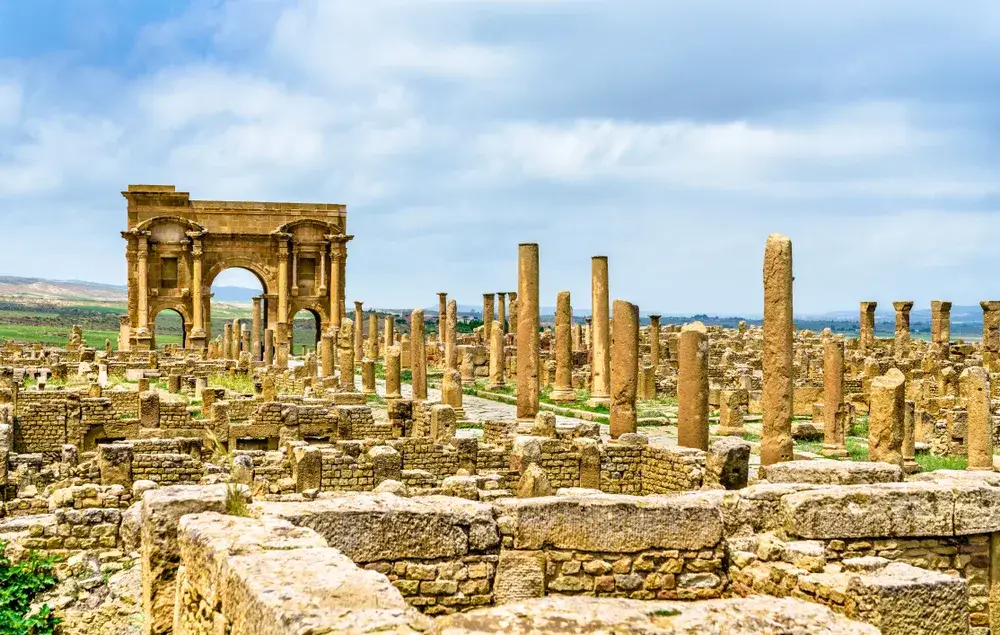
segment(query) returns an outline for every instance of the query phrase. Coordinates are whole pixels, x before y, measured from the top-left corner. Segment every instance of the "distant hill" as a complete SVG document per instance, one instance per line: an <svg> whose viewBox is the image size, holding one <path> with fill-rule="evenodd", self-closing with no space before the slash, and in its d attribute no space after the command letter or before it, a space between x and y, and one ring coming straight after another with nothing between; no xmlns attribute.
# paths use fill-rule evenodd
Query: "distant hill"
<svg viewBox="0 0 1000 635"><path fill-rule="evenodd" d="M123 302L127 300L127 290L125 286L104 284L75 280L49 280L43 279L7 276L0 276L0 297L7 298L50 300L91 300L105 302Z"/></svg>

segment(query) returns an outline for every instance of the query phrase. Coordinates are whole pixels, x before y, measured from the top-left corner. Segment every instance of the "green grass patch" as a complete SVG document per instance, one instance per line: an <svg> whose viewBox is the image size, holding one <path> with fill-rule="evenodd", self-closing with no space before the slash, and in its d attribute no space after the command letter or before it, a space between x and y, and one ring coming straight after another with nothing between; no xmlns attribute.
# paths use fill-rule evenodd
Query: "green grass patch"
<svg viewBox="0 0 1000 635"><path fill-rule="evenodd" d="M761 440L761 435L750 431L742 433L741 438L747 441L752 442L759 443Z"/></svg>
<svg viewBox="0 0 1000 635"><path fill-rule="evenodd" d="M241 492L238 484L231 483L227 485L225 503L225 514L234 516L249 517L250 513L249 507Z"/></svg>
<svg viewBox="0 0 1000 635"><path fill-rule="evenodd" d="M966 456L958 455L933 455L928 453L926 454L920 454L915 457L916 462L920 465L922 471L927 472L944 469L949 470L963 470L967 469L968 461Z"/></svg>
<svg viewBox="0 0 1000 635"><path fill-rule="evenodd" d="M253 377L247 374L237 374L231 376L227 374L216 374L209 377L208 382L208 386L221 387L234 392L251 395L255 393L255 386Z"/></svg>

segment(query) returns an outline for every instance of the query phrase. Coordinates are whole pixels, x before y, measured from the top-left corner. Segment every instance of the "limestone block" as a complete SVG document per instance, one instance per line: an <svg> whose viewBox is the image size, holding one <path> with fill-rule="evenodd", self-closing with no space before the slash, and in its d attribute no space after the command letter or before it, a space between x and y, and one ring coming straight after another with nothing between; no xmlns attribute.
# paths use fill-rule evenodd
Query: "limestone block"
<svg viewBox="0 0 1000 635"><path fill-rule="evenodd" d="M325 538L331 546L339 549L354 561L360 563L409 558L425 559L459 557L471 552L494 548L499 544L499 536L491 505L444 496L403 498L389 494L363 494L352 496L317 500L307 503L261 503L260 507L268 513L284 518L296 525L312 528Z"/></svg>
<svg viewBox="0 0 1000 635"><path fill-rule="evenodd" d="M579 482L580 488L600 489L600 481L601 445L597 440L590 438L577 438L573 440L573 444L579 453L580 457L580 475Z"/></svg>
<svg viewBox="0 0 1000 635"><path fill-rule="evenodd" d="M374 471L374 481L375 485L387 480L402 481L402 457L398 451L391 447L387 446L374 446L368 451L368 455L373 465Z"/></svg>
<svg viewBox="0 0 1000 635"><path fill-rule="evenodd" d="M296 483L296 491L301 492L322 488L322 452L318 447L306 446L299 446L292 449L293 469L293 478Z"/></svg>
<svg viewBox="0 0 1000 635"><path fill-rule="evenodd" d="M501 551L497 567L493 590L496 604L504 604L532 598L539 598L545 595L545 557L543 551L521 551L505 549Z"/></svg>
<svg viewBox="0 0 1000 635"><path fill-rule="evenodd" d="M789 535L812 539L836 539L876 537L934 536L952 535L953 530L954 495L947 484L913 482L828 487L791 494L780 500L785 528Z"/></svg>
<svg viewBox="0 0 1000 635"><path fill-rule="evenodd" d="M719 506L697 495L682 495L674 497L606 495L562 496L525 499L503 499L495 503L500 514L510 516L515 549L539 549L545 547L596 552L636 552L648 549L701 549L716 546L722 537L722 518Z"/></svg>
<svg viewBox="0 0 1000 635"><path fill-rule="evenodd" d="M889 564L875 575L859 575L851 577L846 594L848 598L846 605L848 615L878 627L883 635L964 635L969 632L967 584L964 579L918 568L899 562Z"/></svg>
<svg viewBox="0 0 1000 635"><path fill-rule="evenodd" d="M103 444L98 446L97 459L98 466L101 476L101 485L121 485L127 487L132 487L132 472L133 450L131 445L121 444Z"/></svg>
<svg viewBox="0 0 1000 635"><path fill-rule="evenodd" d="M747 484L749 473L750 444L737 437L723 437L715 440L710 446L706 460L706 470L723 488L732 490L744 488Z"/></svg>
<svg viewBox="0 0 1000 635"><path fill-rule="evenodd" d="M903 480L903 472L899 466L886 463L842 461L826 459L784 462L760 468L760 479L773 483L804 483L848 485L899 482Z"/></svg>
<svg viewBox="0 0 1000 635"><path fill-rule="evenodd" d="M518 482L516 493L517 497L522 498L544 497L553 495L553 489L543 469L536 463L532 463L528 467L522 474Z"/></svg>
<svg viewBox="0 0 1000 635"><path fill-rule="evenodd" d="M549 411L541 410L536 415L531 431L531 436L542 437L556 437L556 419L555 414Z"/></svg>
<svg viewBox="0 0 1000 635"><path fill-rule="evenodd" d="M231 474L233 482L239 483L247 485L252 485L254 481L254 464L252 456L241 454L233 458L233 464Z"/></svg>
<svg viewBox="0 0 1000 635"><path fill-rule="evenodd" d="M523 473L529 465L537 463L541 460L541 438L537 437L520 436L515 438L511 451L510 460L510 471L517 473Z"/></svg>

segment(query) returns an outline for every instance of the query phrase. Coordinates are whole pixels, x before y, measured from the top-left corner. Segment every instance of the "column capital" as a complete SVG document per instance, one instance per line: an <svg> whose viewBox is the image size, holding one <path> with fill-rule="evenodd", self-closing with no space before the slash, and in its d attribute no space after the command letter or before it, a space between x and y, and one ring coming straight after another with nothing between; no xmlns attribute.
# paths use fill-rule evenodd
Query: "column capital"
<svg viewBox="0 0 1000 635"><path fill-rule="evenodd" d="M911 301L895 301L892 303L895 310L894 311L908 313L912 308L915 302Z"/></svg>
<svg viewBox="0 0 1000 635"><path fill-rule="evenodd" d="M980 303L981 307L984 312L995 312L1000 311L1000 301L981 301Z"/></svg>
<svg viewBox="0 0 1000 635"><path fill-rule="evenodd" d="M877 305L877 301L861 301L860 304L860 308L862 312L869 313L873 313L876 309Z"/></svg>
<svg viewBox="0 0 1000 635"><path fill-rule="evenodd" d="M662 315L657 315L651 314L647 316L652 320L657 321L659 321L661 319Z"/></svg>

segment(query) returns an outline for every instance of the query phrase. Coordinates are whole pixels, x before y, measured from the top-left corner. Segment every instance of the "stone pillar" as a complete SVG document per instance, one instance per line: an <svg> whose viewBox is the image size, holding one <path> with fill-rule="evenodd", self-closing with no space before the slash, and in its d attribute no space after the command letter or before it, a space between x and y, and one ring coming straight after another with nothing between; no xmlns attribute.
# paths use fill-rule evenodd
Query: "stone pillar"
<svg viewBox="0 0 1000 635"><path fill-rule="evenodd" d="M226 354L233 359L239 359L242 331L240 323L238 319L234 319L232 325L232 329L231 350Z"/></svg>
<svg viewBox="0 0 1000 635"><path fill-rule="evenodd" d="M989 376L987 370L980 366L972 366L963 370L959 378L960 394L966 400L967 420L966 438L969 470L993 470L993 436L991 410Z"/></svg>
<svg viewBox="0 0 1000 635"><path fill-rule="evenodd" d="M699 449L707 451L709 435L709 413L708 342L707 329L702 322L693 322L683 326L678 339L678 364L677 387L678 408L677 415L677 442L679 446Z"/></svg>
<svg viewBox="0 0 1000 635"><path fill-rule="evenodd" d="M291 331L291 327L288 323L289 318L288 313L289 290L288 287L288 242L287 238L279 238L278 245L278 309L277 313L278 335L278 343L287 342Z"/></svg>
<svg viewBox="0 0 1000 635"><path fill-rule="evenodd" d="M137 267L138 296L137 335L142 336L149 336L148 295L148 241L147 236L141 234L138 238Z"/></svg>
<svg viewBox="0 0 1000 635"><path fill-rule="evenodd" d="M131 334L131 328L128 315L119 315L119 330L117 351L121 351L126 352L130 350L129 341Z"/></svg>
<svg viewBox="0 0 1000 635"><path fill-rule="evenodd" d="M354 359L358 361L363 360L363 302L359 301L354 302L355 307L354 330Z"/></svg>
<svg viewBox="0 0 1000 635"><path fill-rule="evenodd" d="M867 350L873 348L875 344L875 313L878 302L870 301L865 301L860 303L860 332L859 339L862 350Z"/></svg>
<svg viewBox="0 0 1000 635"><path fill-rule="evenodd" d="M869 461L890 463L902 467L902 450L904 431L905 403L905 376L897 368L892 368L884 375L872 379L870 389L869 437Z"/></svg>
<svg viewBox="0 0 1000 635"><path fill-rule="evenodd" d="M932 335L931 340L941 347L943 356L947 356L950 343L950 311L952 307L952 303L948 301L933 300L931 304Z"/></svg>
<svg viewBox="0 0 1000 635"><path fill-rule="evenodd" d="M330 266L330 283L329 287L330 299L330 304L329 321L332 328L339 328L344 310L342 303L340 292L341 286L341 269L342 251L340 242L331 241Z"/></svg>
<svg viewBox="0 0 1000 635"><path fill-rule="evenodd" d="M793 299L792 244L790 239L780 234L772 234L767 238L763 270L764 290L763 347L763 392L762 396L763 430L760 453L762 466L792 459L793 444L791 434L791 422L793 414L793 385L794 379L793 356Z"/></svg>
<svg viewBox="0 0 1000 635"><path fill-rule="evenodd" d="M915 460L915 445L916 417L915 402L911 400L906 400L904 407L904 427L902 453L903 467L904 473L909 474L917 473L921 470L920 466Z"/></svg>
<svg viewBox="0 0 1000 635"><path fill-rule="evenodd" d="M245 324L241 324L240 328L240 332L241 346L240 353L249 353L251 347L250 340L250 332L249 327Z"/></svg>
<svg viewBox="0 0 1000 635"><path fill-rule="evenodd" d="M540 389L539 376L539 248L536 243L521 243L519 247L518 303L517 350L516 360L517 364L517 419L522 420L533 420L538 411Z"/></svg>
<svg viewBox="0 0 1000 635"><path fill-rule="evenodd" d="M914 303L911 301L895 301L893 305L895 312L894 348L897 357L905 355L909 347L910 341L910 313Z"/></svg>
<svg viewBox="0 0 1000 635"><path fill-rule="evenodd" d="M362 393L366 395L372 395L376 394L375 363L372 359L364 359L362 362Z"/></svg>
<svg viewBox="0 0 1000 635"><path fill-rule="evenodd" d="M378 341L379 337L378 318L374 311L369 315L369 323L368 346L367 357L374 362L377 362L379 355L379 345Z"/></svg>
<svg viewBox="0 0 1000 635"><path fill-rule="evenodd" d="M322 334L321 345L321 372L323 378L335 377L335 360L334 356L335 342L335 335L330 332Z"/></svg>
<svg viewBox="0 0 1000 635"><path fill-rule="evenodd" d="M229 323L225 323L223 330L223 358L227 358L231 357L233 332L232 331L232 325Z"/></svg>
<svg viewBox="0 0 1000 635"><path fill-rule="evenodd" d="M401 351L399 345L391 345L386 350L386 364L385 368L386 386L386 399L398 399L402 397L401 392Z"/></svg>
<svg viewBox="0 0 1000 635"><path fill-rule="evenodd" d="M441 386L441 402L446 405L451 406L456 412L457 417L459 412L463 414L457 418L464 418L462 386L461 372L453 368L445 368L443 372Z"/></svg>
<svg viewBox="0 0 1000 635"><path fill-rule="evenodd" d="M506 294L503 292L497 292L497 321L501 326L502 330L505 334L507 330L506 317ZM492 329L486 333L486 337L488 338L492 336Z"/></svg>
<svg viewBox="0 0 1000 635"><path fill-rule="evenodd" d="M983 350L992 353L1000 352L1000 301L982 301L980 304L983 311L983 333L982 346Z"/></svg>
<svg viewBox="0 0 1000 635"><path fill-rule="evenodd" d="M556 363L555 380L550 397L553 402L575 402L576 396L572 386L572 348L571 335L572 313L570 291L562 291L558 293L555 320L555 333L554 354Z"/></svg>
<svg viewBox="0 0 1000 635"><path fill-rule="evenodd" d="M457 301L453 299L447 304L445 326L445 344L444 348L445 356L445 368L457 370L458 366L457 325Z"/></svg>
<svg viewBox="0 0 1000 635"><path fill-rule="evenodd" d="M412 397L414 401L427 400L427 389L426 366L427 362L424 331L424 319L423 310L418 308L412 311L410 327L411 333L411 349L410 362L412 373Z"/></svg>
<svg viewBox="0 0 1000 635"><path fill-rule="evenodd" d="M192 325L188 347L195 350L204 350L207 345L207 335L204 328L204 316L202 280L203 251L201 239L197 234L193 235L189 234L192 239L192 262L191 283L192 305Z"/></svg>
<svg viewBox="0 0 1000 635"><path fill-rule="evenodd" d="M274 333L273 329L265 329L264 334L264 341L263 360L266 366L274 366Z"/></svg>
<svg viewBox="0 0 1000 635"><path fill-rule="evenodd" d="M654 374L660 363L660 341L659 337L660 331L660 315L649 315L651 322L649 331L650 343L650 355L651 363L654 369Z"/></svg>
<svg viewBox="0 0 1000 635"><path fill-rule="evenodd" d="M251 347L251 353L254 360L261 360L262 356L261 331L261 323L263 298L259 296L252 298L251 337L252 344Z"/></svg>
<svg viewBox="0 0 1000 635"><path fill-rule="evenodd" d="M571 327L572 337L571 336L572 341L571 348L572 352L578 352L584 350L582 325L577 322L573 322Z"/></svg>
<svg viewBox="0 0 1000 635"><path fill-rule="evenodd" d="M639 336L639 311L637 305L621 300L615 300L613 317L612 360L610 407L610 435L616 439L624 434L636 432L637 425L636 399L637 395Z"/></svg>
<svg viewBox="0 0 1000 635"><path fill-rule="evenodd" d="M492 329L492 324L494 320L494 313L495 293L483 293L483 325L484 341L488 340Z"/></svg>
<svg viewBox="0 0 1000 635"><path fill-rule="evenodd" d="M439 302L438 307L438 320L437 324L438 334L438 339L442 345L446 344L447 314L447 292L437 292Z"/></svg>
<svg viewBox="0 0 1000 635"><path fill-rule="evenodd" d="M340 379L340 386L343 391L354 392L356 388L355 379L355 346L354 339L355 331L353 322L348 318L342 320L341 325L338 331L338 344Z"/></svg>
<svg viewBox="0 0 1000 635"><path fill-rule="evenodd" d="M505 363L504 336L502 325L495 322L491 331L490 344L489 380L486 387L492 391L505 386Z"/></svg>
<svg viewBox="0 0 1000 635"><path fill-rule="evenodd" d="M395 343L394 326L394 316L390 315L383 318L383 330L384 346L386 350Z"/></svg>
<svg viewBox="0 0 1000 635"><path fill-rule="evenodd" d="M592 299L593 321L592 385L591 398L588 403L592 406L609 404L609 387L610 361L608 354L609 332L608 311L609 307L608 260L606 256L597 256L592 258Z"/></svg>
<svg viewBox="0 0 1000 635"><path fill-rule="evenodd" d="M517 329L517 322L518 318L517 309L517 292L507 292L508 300L508 327L507 332L516 335Z"/></svg>
<svg viewBox="0 0 1000 635"><path fill-rule="evenodd" d="M843 457L848 455L846 448L845 430L841 429L842 418L838 419L838 414L843 404L844 366L844 341L838 337L831 337L824 342L823 388L824 392L823 406L824 426L824 439L822 451L823 455L830 457Z"/></svg>

